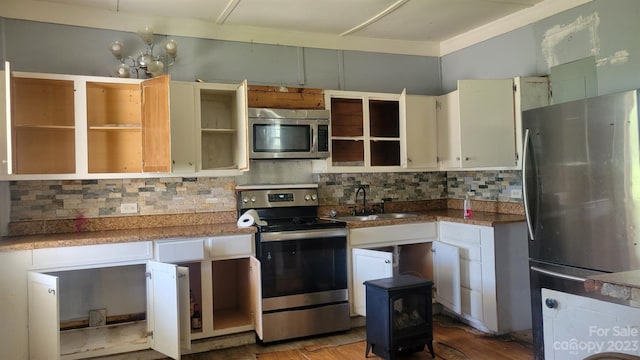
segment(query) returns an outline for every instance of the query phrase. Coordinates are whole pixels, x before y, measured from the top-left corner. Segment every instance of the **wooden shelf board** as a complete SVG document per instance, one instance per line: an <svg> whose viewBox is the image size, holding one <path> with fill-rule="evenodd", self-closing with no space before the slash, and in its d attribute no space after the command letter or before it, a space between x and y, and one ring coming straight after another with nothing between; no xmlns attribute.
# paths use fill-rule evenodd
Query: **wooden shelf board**
<svg viewBox="0 0 640 360"><path fill-rule="evenodd" d="M71 130L75 129L75 126L69 125L71 126L61 125L36 125L18 124L13 127L16 129L54 129Z"/></svg>
<svg viewBox="0 0 640 360"><path fill-rule="evenodd" d="M218 129L206 128L202 128L201 131L206 133L210 133L229 134L233 134L237 133L237 130L235 129Z"/></svg>
<svg viewBox="0 0 640 360"><path fill-rule="evenodd" d="M215 310L213 322L214 322L214 329L218 330L220 329L233 328L252 324L251 315L245 312L242 312L236 309L226 309L224 310Z"/></svg>

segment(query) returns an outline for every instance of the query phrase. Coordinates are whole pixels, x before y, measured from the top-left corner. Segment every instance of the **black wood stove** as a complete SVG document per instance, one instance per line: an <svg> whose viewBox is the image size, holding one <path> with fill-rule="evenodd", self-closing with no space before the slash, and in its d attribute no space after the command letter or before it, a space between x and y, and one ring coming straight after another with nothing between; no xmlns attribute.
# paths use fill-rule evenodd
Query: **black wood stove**
<svg viewBox="0 0 640 360"><path fill-rule="evenodd" d="M411 275L400 275L393 277L367 281L363 282L366 288L366 339L367 343L365 357L368 357L370 350L375 354L387 360L395 359L397 355L406 354L423 351L426 344L432 356L435 357L433 346L432 303L432 290L433 282Z"/></svg>

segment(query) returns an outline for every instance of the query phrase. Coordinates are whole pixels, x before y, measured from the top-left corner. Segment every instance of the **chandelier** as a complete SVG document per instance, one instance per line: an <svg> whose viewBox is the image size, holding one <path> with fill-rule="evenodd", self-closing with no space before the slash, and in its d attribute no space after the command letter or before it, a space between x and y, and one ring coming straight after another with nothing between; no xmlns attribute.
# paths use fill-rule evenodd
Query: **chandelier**
<svg viewBox="0 0 640 360"><path fill-rule="evenodd" d="M123 43L119 41L115 41L110 44L109 49L113 56L121 62L115 69L115 74L117 77L126 78L130 77L131 73L135 72L137 78L144 76L156 77L165 74L165 69L174 64L177 53L177 42L171 39L163 41L161 45L163 52L157 55L153 53L157 44L154 43L154 37L153 30L149 27L145 27L137 33L146 45L144 50L136 57L130 56L125 56Z"/></svg>

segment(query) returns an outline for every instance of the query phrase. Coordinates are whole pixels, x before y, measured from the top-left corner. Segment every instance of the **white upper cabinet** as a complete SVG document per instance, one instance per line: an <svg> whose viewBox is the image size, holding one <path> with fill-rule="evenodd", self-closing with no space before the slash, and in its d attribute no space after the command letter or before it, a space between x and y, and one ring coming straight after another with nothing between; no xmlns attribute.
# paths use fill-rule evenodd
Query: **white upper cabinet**
<svg viewBox="0 0 640 360"><path fill-rule="evenodd" d="M458 90L440 97L437 120L438 134L438 153L441 169L513 167L516 163L516 152L514 114L513 80L458 80Z"/></svg>
<svg viewBox="0 0 640 360"><path fill-rule="evenodd" d="M88 178L118 178L170 172L170 141L168 103L168 75L144 81L135 79L31 73L11 73L7 63L3 81L3 119L2 147L3 163L1 176L6 179L65 179Z"/></svg>
<svg viewBox="0 0 640 360"><path fill-rule="evenodd" d="M411 169L437 169L437 142L436 119L436 101L437 97L433 96L415 95L406 95L406 125L403 130L402 138L407 139L403 143L406 148L406 158L401 160L407 160L401 166Z"/></svg>
<svg viewBox="0 0 640 360"><path fill-rule="evenodd" d="M523 111L549 104L549 90L547 77L518 77L514 79L492 80L458 80L458 90L438 97L437 102L437 123L439 168L443 170L456 169L493 169L516 170L521 169L522 153L521 115Z"/></svg>
<svg viewBox="0 0 640 360"><path fill-rule="evenodd" d="M375 172L398 171L407 166L406 125L406 94L404 90L401 94L374 93L339 91L325 91L325 105L331 112L331 157L326 160L327 167L324 171L335 172Z"/></svg>
<svg viewBox="0 0 640 360"><path fill-rule="evenodd" d="M247 85L246 80L239 84L221 84L174 82L170 84L171 102L172 172L181 174L190 173L201 175L237 175L249 169L248 148Z"/></svg>

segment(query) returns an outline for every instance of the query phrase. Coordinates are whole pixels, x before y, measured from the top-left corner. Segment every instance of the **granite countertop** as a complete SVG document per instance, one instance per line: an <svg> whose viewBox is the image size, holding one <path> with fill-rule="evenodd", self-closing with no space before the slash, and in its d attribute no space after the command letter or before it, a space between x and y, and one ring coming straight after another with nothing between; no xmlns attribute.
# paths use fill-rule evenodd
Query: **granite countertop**
<svg viewBox="0 0 640 360"><path fill-rule="evenodd" d="M45 234L4 237L0 239L0 251L28 250L42 248L104 244L143 241L185 237L185 238L239 234L250 234L256 232L254 227L239 228L236 223L218 223L216 224L175 226L133 229L97 231L51 234Z"/></svg>
<svg viewBox="0 0 640 360"><path fill-rule="evenodd" d="M394 219L387 218L363 221L347 221L347 228L357 228L392 225L417 222L430 221L445 221L484 226L492 226L503 223L508 223L521 222L525 221L524 215L512 214L503 214L499 213L475 211L471 218L465 219L462 210L454 209L444 209L440 210L414 211L408 212L418 216L413 217Z"/></svg>
<svg viewBox="0 0 640 360"><path fill-rule="evenodd" d="M124 217L97 219L84 219L80 225L75 219L43 221L29 221L9 224L15 236L0 237L0 251L29 250L43 248L158 240L173 238L184 238L256 233L254 227L237 227L237 215L235 211L228 212ZM477 203L480 210L475 210L471 219L463 218L462 202L437 200L439 201L397 203L389 206L388 212L406 212L416 214L416 217L395 219L381 219L366 221L347 222L347 228L357 228L429 221L447 221L486 226L492 226L502 223L524 222L525 218L517 204L503 204L498 207L489 202L490 208L482 208L483 203ZM327 214L334 206L323 208L319 215ZM513 213L504 213L499 210L507 210ZM343 212L349 208L344 207Z"/></svg>
<svg viewBox="0 0 640 360"><path fill-rule="evenodd" d="M618 302L622 301L630 306L636 307L640 307L640 270L629 271L590 276L585 282L585 291L612 298Z"/></svg>

